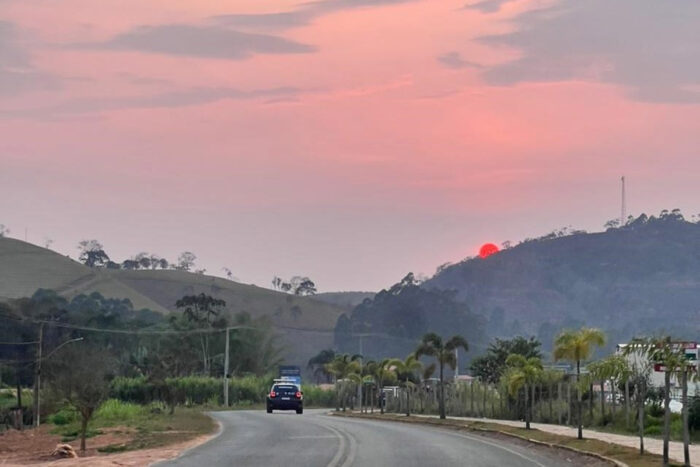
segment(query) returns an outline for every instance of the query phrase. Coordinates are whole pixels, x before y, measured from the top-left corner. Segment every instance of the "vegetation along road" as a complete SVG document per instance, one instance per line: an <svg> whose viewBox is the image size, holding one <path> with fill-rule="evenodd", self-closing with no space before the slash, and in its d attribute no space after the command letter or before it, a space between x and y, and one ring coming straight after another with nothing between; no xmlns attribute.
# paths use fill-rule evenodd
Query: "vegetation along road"
<svg viewBox="0 0 700 467"><path fill-rule="evenodd" d="M217 412L212 415L222 424L223 431L219 436L205 444L186 452L177 459L158 464L160 466L247 466L278 465L320 467L373 466L474 466L536 466L543 467L571 465L561 454L549 449L535 450L499 439L494 439L435 428L369 420L349 419L326 415L327 410L309 410L303 416L290 412L267 414L262 411L243 411Z"/></svg>

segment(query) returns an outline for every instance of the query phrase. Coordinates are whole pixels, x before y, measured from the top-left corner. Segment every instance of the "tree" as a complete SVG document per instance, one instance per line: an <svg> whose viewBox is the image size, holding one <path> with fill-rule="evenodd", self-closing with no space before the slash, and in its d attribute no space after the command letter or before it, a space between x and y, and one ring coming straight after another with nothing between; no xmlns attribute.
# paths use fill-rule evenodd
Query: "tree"
<svg viewBox="0 0 700 467"><path fill-rule="evenodd" d="M176 307L183 310L183 316L197 328L201 329L215 327L222 328L226 327L226 319L219 316L222 310L226 305L225 301L221 299L217 299L211 296L202 293L198 295L184 296L176 302ZM204 373L210 375L211 354L210 347L210 341L208 333L202 332L200 335L202 357Z"/></svg>
<svg viewBox="0 0 700 467"><path fill-rule="evenodd" d="M389 365L393 366L398 378L405 390L406 394L406 416L410 416L410 393L413 386L415 386L413 381L416 377L416 372L421 370L423 366L422 364L415 354L409 354L405 360L397 359L392 359L389 364Z"/></svg>
<svg viewBox="0 0 700 467"><path fill-rule="evenodd" d="M381 414L385 413L384 412L384 406L382 393L384 383L388 376L394 374L390 366L391 359L385 359L380 362L377 362L373 369L373 375L375 378L377 384L378 390L377 396Z"/></svg>
<svg viewBox="0 0 700 467"><path fill-rule="evenodd" d="M615 394L614 389L619 381L623 380L628 370L628 364L626 359L619 355L611 355L589 364L588 369L591 375L601 383L601 415L604 424L605 422L605 382L609 380L611 384L613 405L615 402Z"/></svg>
<svg viewBox="0 0 700 467"><path fill-rule="evenodd" d="M92 239L94 240L81 240L78 245L79 252L80 250L79 260L89 267L100 267L105 265L110 260L109 256L105 253L103 245L99 241Z"/></svg>
<svg viewBox="0 0 700 467"><path fill-rule="evenodd" d="M527 338L520 336L509 339L503 339L495 338L493 342L489 344L485 355L475 358L470 366L473 375L477 377L483 382L491 384L498 383L506 366L506 360L510 354L516 354L521 355L526 358L541 358L541 342L533 337Z"/></svg>
<svg viewBox="0 0 700 467"><path fill-rule="evenodd" d="M140 266L139 262L134 260L129 259L122 262L122 268L128 270L136 270L140 268Z"/></svg>
<svg viewBox="0 0 700 467"><path fill-rule="evenodd" d="M197 256L194 253L187 251L181 253L178 257L177 264L177 269L185 271L190 271L194 267Z"/></svg>
<svg viewBox="0 0 700 467"><path fill-rule="evenodd" d="M307 364L307 367L312 370L314 375L318 378L319 376L323 376L324 380L329 381L332 375L327 371L326 365L331 362L332 362L336 355L335 350L331 349L326 349L321 351L310 359Z"/></svg>
<svg viewBox="0 0 700 467"><path fill-rule="evenodd" d="M580 378L581 374L580 370L581 362L588 360L591 356L595 347L601 347L605 345L605 335L601 330L593 328L582 328L577 331L568 330L563 332L555 339L553 355L556 361L563 360L575 362L576 366L577 383L580 383ZM581 396L582 390L578 387L577 394L578 439L583 439L582 430L582 405Z"/></svg>
<svg viewBox="0 0 700 467"><path fill-rule="evenodd" d="M89 422L97 409L107 396L109 391L109 381L113 376L113 372L116 366L114 358L104 347L81 343L63 348L54 357L48 367L51 382L54 386L77 411L81 416L80 439L80 451L86 451L86 435Z"/></svg>
<svg viewBox="0 0 700 467"><path fill-rule="evenodd" d="M346 409L347 395L347 387L349 382L353 382L357 383L361 382L361 367L358 355L341 354L335 357L330 363L326 364L326 370L336 378L336 386L337 400L341 402L343 413Z"/></svg>
<svg viewBox="0 0 700 467"><path fill-rule="evenodd" d="M462 336L453 336L444 343L442 337L434 333L426 333L423 337L415 353L416 357L426 356L430 356L436 359L439 370L439 383L440 387L439 400L440 419L446 419L445 409L444 386L444 368L447 364L453 371L456 366L456 350L461 347L468 352L468 343Z"/></svg>
<svg viewBox="0 0 700 467"><path fill-rule="evenodd" d="M226 275L227 279L229 280L233 280L233 274L230 268L226 267L223 267L222 269Z"/></svg>
<svg viewBox="0 0 700 467"><path fill-rule="evenodd" d="M532 407L529 403L529 390L533 391L533 403L534 401L534 386L541 378L543 369L542 364L540 359L536 357L525 358L524 356L517 354L512 354L506 359L506 364L509 370L505 375L507 387L511 396L516 396L522 387L524 388L525 396L525 411L526 429L530 430L530 422L532 415Z"/></svg>
<svg viewBox="0 0 700 467"><path fill-rule="evenodd" d="M664 418L663 441L663 465L668 467L669 463L670 419L671 415L670 404L671 380L672 376L680 377L681 381L684 401L683 400L684 449L686 465L690 465L689 460L689 452L686 440L689 445L687 406L687 374L690 368L690 364L685 355L685 350L682 343L673 342L669 335L665 337L645 340L637 340L633 341L636 349L647 357L650 361L663 367L664 375Z"/></svg>
<svg viewBox="0 0 700 467"><path fill-rule="evenodd" d="M4 224L0 224L0 238L4 237L10 234L10 229L5 226Z"/></svg>
<svg viewBox="0 0 700 467"><path fill-rule="evenodd" d="M303 277L298 283L298 285L294 286L294 294L303 296L314 295L316 294L317 290L314 282L307 277Z"/></svg>

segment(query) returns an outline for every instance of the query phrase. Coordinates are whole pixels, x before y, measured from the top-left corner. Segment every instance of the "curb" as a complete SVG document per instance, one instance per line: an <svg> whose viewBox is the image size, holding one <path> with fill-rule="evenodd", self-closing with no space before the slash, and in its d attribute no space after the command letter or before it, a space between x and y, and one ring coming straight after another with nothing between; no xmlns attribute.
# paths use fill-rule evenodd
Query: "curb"
<svg viewBox="0 0 700 467"><path fill-rule="evenodd" d="M484 428L466 425L445 425L438 423L431 423L429 419L417 421L416 422L398 419L393 417L388 418L379 416L367 416L364 414L341 413L331 412L330 415L335 416L376 420L391 421L402 423L414 423L435 426L461 428L488 433L496 433L538 445L544 446L555 449L561 449L587 456L594 457L609 463L618 467L629 467L629 465L617 460L597 453L579 449L568 446L536 440L516 434L495 429Z"/></svg>

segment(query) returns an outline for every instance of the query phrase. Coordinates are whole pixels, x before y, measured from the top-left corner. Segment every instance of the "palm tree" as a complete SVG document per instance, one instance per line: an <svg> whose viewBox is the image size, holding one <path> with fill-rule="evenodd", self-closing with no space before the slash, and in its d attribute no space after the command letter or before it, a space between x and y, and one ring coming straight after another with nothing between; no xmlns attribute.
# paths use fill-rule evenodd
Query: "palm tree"
<svg viewBox="0 0 700 467"><path fill-rule="evenodd" d="M409 354L405 360L397 359L392 359L389 364L393 366L396 373L406 392L406 416L410 416L410 395L411 389L414 384L411 380L415 378L415 372L421 370L423 366L415 354Z"/></svg>
<svg viewBox="0 0 700 467"><path fill-rule="evenodd" d="M355 382L360 382L360 377L361 367L357 355L351 356L348 354L336 355L334 359L329 363L325 365L326 370L336 378L336 389L338 401L341 401L343 413L346 409L346 387L348 381Z"/></svg>
<svg viewBox="0 0 700 467"><path fill-rule="evenodd" d="M365 362L362 362L361 381L361 398L360 400L361 412L366 412L368 404L372 409L374 408L373 402L373 393L375 385L374 373L377 363L371 359ZM364 402L369 401L368 403Z"/></svg>
<svg viewBox="0 0 700 467"><path fill-rule="evenodd" d="M440 390L439 395L439 403L440 419L446 419L445 409L444 386L444 366L447 365L454 370L456 366L456 356L455 352L460 346L468 352L468 343L462 336L453 336L444 343L442 337L434 333L426 333L423 337L415 353L416 357L419 358L424 355L433 357L436 359L439 369Z"/></svg>
<svg viewBox="0 0 700 467"><path fill-rule="evenodd" d="M626 345L623 349L622 355L628 359L629 367L629 380L633 381L634 385L637 413L637 424L639 440L639 449L640 455L644 455L645 407L645 403L647 395L647 380L652 368L653 363L650 358L648 351L651 345L647 340L635 338L630 344Z"/></svg>
<svg viewBox="0 0 700 467"><path fill-rule="evenodd" d="M669 466L670 417L671 413L670 408L670 403L671 379L672 375L682 375L687 372L688 366L688 362L685 356L685 351L682 345L672 342L670 336L651 340L643 346L644 352L646 352L652 362L663 365L664 369L664 419L663 442L663 466ZM684 410L687 410L687 399L684 403ZM686 428L684 426L684 443L686 438L685 433ZM684 382L687 387L687 377ZM687 457L687 465L690 465ZM684 393L688 390L683 388ZM688 394L684 394L686 398Z"/></svg>
<svg viewBox="0 0 700 467"><path fill-rule="evenodd" d="M384 382L389 374L393 372L390 366L391 359L385 359L380 362L376 362L372 372L376 382L378 390L377 395L377 401L380 407L380 413L384 415L384 405L382 400L379 400L381 396L383 388Z"/></svg>
<svg viewBox="0 0 700 467"><path fill-rule="evenodd" d="M506 378L508 390L511 396L516 396L522 387L524 387L525 393L525 413L526 429L530 430L530 423L532 407L528 402L529 396L529 387L534 392L534 385L540 380L543 370L541 360L535 357L527 358L518 354L510 354L506 360L506 364L509 369L506 374Z"/></svg>
<svg viewBox="0 0 700 467"><path fill-rule="evenodd" d="M589 359L593 353L594 347L601 347L605 345L605 335L601 330L593 328L582 328L577 331L564 331L555 339L554 348L554 356L555 360L567 360L576 363L576 367L577 383L580 383L580 370L581 362ZM582 416L581 389L579 386L577 393L578 439L583 439L582 432Z"/></svg>
<svg viewBox="0 0 700 467"><path fill-rule="evenodd" d="M618 381L624 378L628 365L626 359L619 355L610 355L588 365L588 369L595 379L601 382L601 413L603 425L605 423L605 382L610 380L612 393L613 409L615 404L615 387Z"/></svg>
<svg viewBox="0 0 700 467"><path fill-rule="evenodd" d="M554 388L563 378L563 372L553 369L547 369L542 372L541 379L542 383L547 386L549 411L549 423L552 423L554 419L554 410L553 406L554 392Z"/></svg>
<svg viewBox="0 0 700 467"><path fill-rule="evenodd" d="M419 393L420 407L420 412L424 414L424 406L426 393L428 386L426 382L431 378L434 373L436 369L436 363L432 363L424 367L421 374L421 385Z"/></svg>

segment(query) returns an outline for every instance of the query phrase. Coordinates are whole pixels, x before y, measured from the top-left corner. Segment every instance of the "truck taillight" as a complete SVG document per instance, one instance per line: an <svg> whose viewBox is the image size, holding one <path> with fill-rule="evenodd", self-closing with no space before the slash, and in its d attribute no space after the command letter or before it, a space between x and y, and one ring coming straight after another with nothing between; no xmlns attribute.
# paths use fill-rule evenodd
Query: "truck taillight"
<svg viewBox="0 0 700 467"><path fill-rule="evenodd" d="M296 397L297 399L301 399L302 397L302 393L299 391L296 392Z"/></svg>
<svg viewBox="0 0 700 467"><path fill-rule="evenodd" d="M273 391L271 391L270 394L270 398L274 398L276 395L277 394Z"/></svg>

